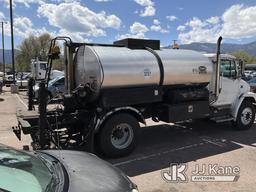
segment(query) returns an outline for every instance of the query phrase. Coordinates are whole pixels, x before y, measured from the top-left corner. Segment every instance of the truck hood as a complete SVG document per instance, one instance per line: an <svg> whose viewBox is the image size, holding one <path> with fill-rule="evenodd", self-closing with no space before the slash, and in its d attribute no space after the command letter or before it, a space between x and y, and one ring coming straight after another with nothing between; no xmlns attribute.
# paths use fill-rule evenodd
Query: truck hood
<svg viewBox="0 0 256 192"><path fill-rule="evenodd" d="M42 152L52 156L59 160L64 166L69 176L69 191L76 192L130 192L134 189L136 189L136 185L134 185L122 171L116 168L109 163L100 159L96 156L92 154L84 152L67 150L60 150L62 151L54 150L47 150Z"/></svg>

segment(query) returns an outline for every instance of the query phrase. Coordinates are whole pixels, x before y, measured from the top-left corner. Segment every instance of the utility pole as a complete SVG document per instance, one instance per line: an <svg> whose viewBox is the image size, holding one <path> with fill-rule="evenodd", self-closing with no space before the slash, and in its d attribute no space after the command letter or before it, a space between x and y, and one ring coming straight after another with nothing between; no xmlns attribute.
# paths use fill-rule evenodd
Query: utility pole
<svg viewBox="0 0 256 192"><path fill-rule="evenodd" d="M14 51L14 42L13 27L13 14L12 10L13 10L12 4L12 0L9 0L10 4L10 16L11 32L11 40L12 56L12 65L13 79L13 83L14 85L16 81L15 78L15 66Z"/></svg>
<svg viewBox="0 0 256 192"><path fill-rule="evenodd" d="M3 57L2 55L3 59L3 78L5 81L5 52L4 37L4 24L8 23L4 21L1 21L2 31L2 53Z"/></svg>

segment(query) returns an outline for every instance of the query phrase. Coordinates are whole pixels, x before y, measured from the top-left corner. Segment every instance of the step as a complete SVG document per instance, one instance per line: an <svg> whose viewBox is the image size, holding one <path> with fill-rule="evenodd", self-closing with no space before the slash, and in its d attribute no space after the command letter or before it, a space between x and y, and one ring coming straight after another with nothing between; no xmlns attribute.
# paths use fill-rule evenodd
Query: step
<svg viewBox="0 0 256 192"><path fill-rule="evenodd" d="M217 123L220 123L234 120L234 118L230 116L223 116L219 117L215 117L210 119L214 121Z"/></svg>

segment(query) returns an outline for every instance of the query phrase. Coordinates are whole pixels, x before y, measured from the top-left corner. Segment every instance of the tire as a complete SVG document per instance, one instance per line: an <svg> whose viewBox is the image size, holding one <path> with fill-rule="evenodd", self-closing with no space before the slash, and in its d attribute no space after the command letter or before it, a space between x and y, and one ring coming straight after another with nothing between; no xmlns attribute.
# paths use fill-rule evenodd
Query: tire
<svg viewBox="0 0 256 192"><path fill-rule="evenodd" d="M255 109L254 105L250 102L248 101L244 101L241 105L239 109L235 123L234 129L235 128L237 130L247 130L251 128L254 122L255 118Z"/></svg>
<svg viewBox="0 0 256 192"><path fill-rule="evenodd" d="M139 124L136 118L129 114L125 113L118 113L120 114L115 114L107 119L106 121L101 128L99 133L97 137L98 144L101 151L105 156L114 158L129 155L135 148L137 144L137 139Z"/></svg>

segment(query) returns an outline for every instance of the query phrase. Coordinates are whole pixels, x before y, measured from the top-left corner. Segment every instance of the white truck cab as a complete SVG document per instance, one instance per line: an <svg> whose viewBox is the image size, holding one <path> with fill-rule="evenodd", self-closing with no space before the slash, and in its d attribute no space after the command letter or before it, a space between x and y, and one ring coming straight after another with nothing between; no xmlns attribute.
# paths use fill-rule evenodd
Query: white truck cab
<svg viewBox="0 0 256 192"><path fill-rule="evenodd" d="M221 111L226 110L227 114L221 115L222 116L211 118L219 122L227 121L231 120L234 121L237 128L240 129L249 128L253 124L255 117L255 106L254 104L256 100L256 94L251 92L250 93L250 88L249 84L242 79L243 69L244 67L242 63L233 56L228 54L221 54L220 57L221 62L220 63L220 89L219 94L216 100L210 104L211 106ZM207 57L214 63L216 63L216 54L203 54ZM213 89L213 85L214 79L210 82L209 89Z"/></svg>
<svg viewBox="0 0 256 192"><path fill-rule="evenodd" d="M32 59L31 62L31 66L32 76L37 82L37 80L41 80L45 79L46 72L47 66L47 62L45 61L41 61L37 59Z"/></svg>

